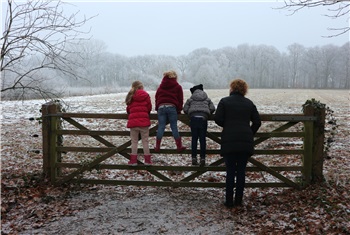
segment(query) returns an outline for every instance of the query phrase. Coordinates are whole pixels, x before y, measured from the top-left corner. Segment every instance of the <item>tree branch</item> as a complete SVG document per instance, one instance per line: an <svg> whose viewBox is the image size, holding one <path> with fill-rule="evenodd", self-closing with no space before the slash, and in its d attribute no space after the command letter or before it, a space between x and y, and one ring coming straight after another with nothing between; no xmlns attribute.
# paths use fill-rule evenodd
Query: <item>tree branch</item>
<svg viewBox="0 0 350 235"><path fill-rule="evenodd" d="M81 76L75 73L76 69L82 65L74 61L70 60L68 55L71 53L77 53L67 49L67 44L78 43L87 38L81 38L80 35L89 33L78 30L91 18L78 20L78 12L65 16L62 6L67 3L53 0L45 1L32 1L16 4L13 0L8 0L8 5L3 36L1 38L1 65L0 69L2 77L2 85L1 92L6 92L19 89L28 90L39 89L40 86L28 86L28 81L32 84L41 84L42 82L36 75L37 71L57 71L77 79ZM41 64L37 59L42 60ZM44 89L40 94L45 93Z"/></svg>
<svg viewBox="0 0 350 235"><path fill-rule="evenodd" d="M284 6L278 9L286 9L292 13L289 15L293 15L297 12L305 8L322 7L327 7L327 10L333 14L328 15L324 15L331 18L333 18L348 17L346 21L349 22L350 5L350 1L348 0L336 0L332 1L328 0L319 0L315 1L311 0L292 0L288 1L284 0ZM324 36L327 37L336 37L347 33L350 29L349 25L348 27L336 28L328 28L328 30L334 31L338 31L339 33L334 34L330 36ZM335 7L334 9L330 8L328 7Z"/></svg>

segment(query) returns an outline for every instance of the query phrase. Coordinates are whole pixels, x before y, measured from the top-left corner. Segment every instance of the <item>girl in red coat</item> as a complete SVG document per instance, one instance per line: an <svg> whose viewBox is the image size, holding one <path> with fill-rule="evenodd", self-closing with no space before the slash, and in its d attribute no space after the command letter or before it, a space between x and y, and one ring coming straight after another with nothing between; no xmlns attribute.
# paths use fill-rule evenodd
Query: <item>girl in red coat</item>
<svg viewBox="0 0 350 235"><path fill-rule="evenodd" d="M130 128L131 146L131 150L130 161L127 163L130 165L137 165L137 153L139 133L141 136L142 141L144 156L145 164L148 165L152 164L151 161L151 157L149 147L149 127L151 124L149 115L152 109L152 105L150 97L148 93L144 89L142 82L138 81L132 82L132 87L126 97L125 102L127 106L126 110L128 115L127 129Z"/></svg>
<svg viewBox="0 0 350 235"><path fill-rule="evenodd" d="M156 143L155 152L159 152L162 139L167 122L169 121L173 136L175 140L178 152L181 152L186 149L182 144L181 138L178 131L177 124L178 116L181 112L183 104L183 91L181 85L177 81L177 76L176 72L171 70L163 74L163 78L161 83L158 88L155 95L155 102L158 119L158 127L156 139Z"/></svg>

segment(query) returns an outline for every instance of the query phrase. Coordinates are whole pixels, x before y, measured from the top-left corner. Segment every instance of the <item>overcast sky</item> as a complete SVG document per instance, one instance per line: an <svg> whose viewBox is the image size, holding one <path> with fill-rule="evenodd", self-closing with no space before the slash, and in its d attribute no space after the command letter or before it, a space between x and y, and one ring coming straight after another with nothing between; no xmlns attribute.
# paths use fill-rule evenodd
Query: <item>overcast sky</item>
<svg viewBox="0 0 350 235"><path fill-rule="evenodd" d="M319 46L330 44L341 46L349 40L349 34L331 38L323 37L334 34L326 28L346 27L349 23L345 17L335 20L323 15L328 14L327 7L304 9L291 16L287 10L275 9L284 5L275 1L214 1L208 2L200 1L196 2L192 1L120 1L111 1L70 1L74 10L79 10L81 15L89 16L98 15L87 23L91 30L93 38L104 41L108 47L109 52L116 53L127 56L151 54L162 55L185 55L196 49L204 47L212 50L228 46L235 47L241 44L247 43L251 45L258 45L262 44L276 47L279 51L286 51L288 45L298 43L307 47Z"/></svg>

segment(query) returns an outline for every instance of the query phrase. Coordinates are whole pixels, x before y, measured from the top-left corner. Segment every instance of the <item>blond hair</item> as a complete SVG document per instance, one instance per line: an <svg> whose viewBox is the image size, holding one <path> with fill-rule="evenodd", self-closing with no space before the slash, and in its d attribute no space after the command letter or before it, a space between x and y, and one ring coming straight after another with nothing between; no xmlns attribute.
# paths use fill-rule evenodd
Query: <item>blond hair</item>
<svg viewBox="0 0 350 235"><path fill-rule="evenodd" d="M235 92L241 94L241 95L245 96L248 90L248 85L244 80L240 79L237 79L233 80L230 84L230 93L233 92Z"/></svg>
<svg viewBox="0 0 350 235"><path fill-rule="evenodd" d="M144 88L142 82L138 81L134 81L132 84L132 86L126 97L125 102L128 106L131 103L133 95L134 95L137 90L142 89Z"/></svg>
<svg viewBox="0 0 350 235"><path fill-rule="evenodd" d="M169 78L173 78L177 79L177 73L175 71L171 70L166 72L165 73L164 71L163 76Z"/></svg>

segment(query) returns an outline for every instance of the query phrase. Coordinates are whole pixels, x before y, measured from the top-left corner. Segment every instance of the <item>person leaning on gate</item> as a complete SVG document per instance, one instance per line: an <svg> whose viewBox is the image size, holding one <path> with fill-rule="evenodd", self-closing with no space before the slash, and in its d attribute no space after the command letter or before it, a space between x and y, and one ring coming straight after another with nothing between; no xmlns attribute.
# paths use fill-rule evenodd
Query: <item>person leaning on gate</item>
<svg viewBox="0 0 350 235"><path fill-rule="evenodd" d="M137 154L139 135L140 133L143 147L145 165L152 165L151 158L149 147L149 128L151 124L150 119L150 113L152 109L152 105L150 97L148 93L144 89L142 82L138 81L134 81L131 88L126 97L125 102L127 106L126 109L128 115L127 128L130 128L131 146L131 150L130 161L127 163L130 165L137 165L137 160L138 154Z"/></svg>
<svg viewBox="0 0 350 235"><path fill-rule="evenodd" d="M191 145L191 149L192 165L198 165L197 158L197 143L199 138L200 146L200 166L205 166L206 152L206 134L207 130L208 122L207 120L210 114L214 113L215 107L213 103L210 99L205 91L203 91L203 84L198 85L194 86L190 89L192 95L185 103L183 109L184 113L190 117L190 124L192 140Z"/></svg>
<svg viewBox="0 0 350 235"><path fill-rule="evenodd" d="M220 155L224 158L226 166L226 199L224 203L225 207L241 206L245 184L245 176L247 161L253 155L254 147L254 134L257 132L261 125L261 121L260 116L254 103L245 96L248 90L248 85L243 79L235 79L230 84L229 96L222 98L218 104L214 119L216 124L223 127L221 135L221 144ZM236 176L235 200L233 203L233 190Z"/></svg>
<svg viewBox="0 0 350 235"><path fill-rule="evenodd" d="M156 143L155 152L159 152L162 138L164 134L165 127L168 121L170 123L170 127L172 131L172 134L175 140L178 152L181 152L186 149L182 144L182 141L178 131L177 123L178 117L182 110L183 102L183 91L181 85L177 81L177 76L176 72L171 70L164 73L163 78L156 92L155 97L155 109L158 115L158 128L156 138Z"/></svg>

